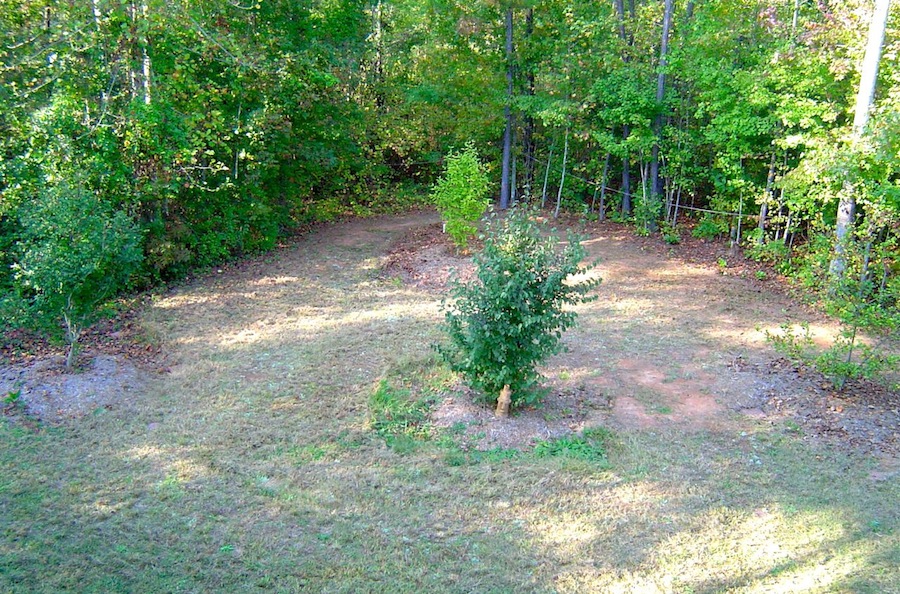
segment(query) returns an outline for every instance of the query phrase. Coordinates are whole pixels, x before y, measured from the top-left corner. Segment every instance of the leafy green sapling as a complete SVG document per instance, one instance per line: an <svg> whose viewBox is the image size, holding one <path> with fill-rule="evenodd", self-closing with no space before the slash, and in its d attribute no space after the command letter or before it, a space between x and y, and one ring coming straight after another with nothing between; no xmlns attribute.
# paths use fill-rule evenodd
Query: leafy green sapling
<svg viewBox="0 0 900 594"><path fill-rule="evenodd" d="M477 230L475 223L480 220L489 204L487 196L490 188L490 183L484 167L473 144L469 142L460 152L451 152L447 157L444 175L438 180L432 191L432 197L444 221L445 231L450 235L458 249L462 251L467 249L469 240Z"/></svg>
<svg viewBox="0 0 900 594"><path fill-rule="evenodd" d="M561 334L576 322L576 313L567 307L592 300L588 293L600 283L599 277L572 283L571 277L588 273L592 265L582 265L586 252L578 236L570 234L565 248L557 249L560 240L553 233L549 233L529 217L527 211L516 209L504 219L495 216L488 224L483 251L475 255L476 278L468 283L455 282L452 292L455 301L445 305L445 328L450 343L435 347L453 370L461 374L472 387L483 393L489 403L496 405L501 394L509 397L511 405L530 404L536 400L535 384L540 377L536 365L561 350Z"/></svg>
<svg viewBox="0 0 900 594"><path fill-rule="evenodd" d="M63 182L47 189L31 204L23 208L20 218L23 228L23 238L16 247L17 255L13 268L15 298L26 325L54 334L64 327L64 337L69 347L65 366L73 368L82 332L96 317L100 305L126 286L142 259L139 233L134 224L124 212L115 210L81 185Z"/></svg>

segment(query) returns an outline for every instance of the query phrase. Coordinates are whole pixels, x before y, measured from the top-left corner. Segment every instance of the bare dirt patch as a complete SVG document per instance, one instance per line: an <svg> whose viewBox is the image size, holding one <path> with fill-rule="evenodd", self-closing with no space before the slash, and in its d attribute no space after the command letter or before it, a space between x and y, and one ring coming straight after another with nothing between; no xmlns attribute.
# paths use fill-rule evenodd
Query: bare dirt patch
<svg viewBox="0 0 900 594"><path fill-rule="evenodd" d="M471 257L459 254L448 240L446 235L442 233L442 223L437 222L412 229L395 240L390 247L388 255L383 266L384 275L399 278L405 283L420 288L436 290L445 289L454 275L462 281L471 280L474 270Z"/></svg>
<svg viewBox="0 0 900 594"><path fill-rule="evenodd" d="M160 347L149 340L137 318L147 296L133 300L130 307L113 317L101 319L83 333L76 370L67 370L64 365L66 348L27 331L17 330L4 332L0 346L0 399L3 413L27 424L38 421L56 424L100 410L129 408L141 396L152 379L168 371L168 359Z"/></svg>
<svg viewBox="0 0 900 594"><path fill-rule="evenodd" d="M489 409L474 403L471 395L460 389L448 395L435 414L436 424L466 426L465 435L479 448L522 446L601 423L633 430L673 426L688 431L739 429L743 423L785 424L811 439L821 439L837 446L892 456L900 455L900 398L896 392L868 383L849 384L842 393L835 393L820 374L788 365L765 343L764 330L788 322L808 320L823 337L837 331L834 322L791 298L785 284L766 266L744 260L724 243L687 239L681 245L669 246L654 238L635 237L629 228L610 223L586 223L574 220L559 223L584 233L590 257L599 259L598 273L604 278L596 302L580 307L580 325L565 338L569 351L552 359L543 369L552 392L543 409L517 411L510 420L495 420ZM453 269L471 279L471 259L456 255L437 223L410 229L390 245L383 272L419 289L444 295Z"/></svg>
<svg viewBox="0 0 900 594"><path fill-rule="evenodd" d="M58 423L100 410L129 407L141 396L150 377L149 373L142 370L122 356L101 354L91 358L85 367L74 372L66 371L63 357L43 358L29 364L0 367L0 395L5 396L5 412L14 413L16 407L21 405L26 413L43 422Z"/></svg>
<svg viewBox="0 0 900 594"><path fill-rule="evenodd" d="M551 387L552 395L541 406L520 408L507 418L497 418L487 406L478 402L477 394L461 386L448 393L438 405L431 416L435 426L453 430L460 435L462 447L483 450L499 448L508 449L529 449L541 441L547 441L575 433L583 429L591 412L600 409L609 410L611 403L602 394L590 393L585 386L561 388L557 386Z"/></svg>

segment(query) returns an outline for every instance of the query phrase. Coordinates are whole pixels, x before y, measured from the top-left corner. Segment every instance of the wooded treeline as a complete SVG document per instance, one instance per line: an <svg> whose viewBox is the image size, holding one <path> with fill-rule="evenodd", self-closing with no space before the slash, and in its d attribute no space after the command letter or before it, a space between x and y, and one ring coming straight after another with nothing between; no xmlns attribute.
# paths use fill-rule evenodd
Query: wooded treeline
<svg viewBox="0 0 900 594"><path fill-rule="evenodd" d="M153 283L236 255L271 248L279 237L309 222L405 204L427 194L413 188L434 181L445 153L472 140L489 162L501 204L524 200L592 215L634 219L646 232L675 226L676 206L747 215L741 222L764 257L802 244L823 246L807 253L819 270L831 262L838 202L852 193L854 233L847 266L883 289L897 282L896 253L900 207L900 70L897 2L889 14L870 120L861 139L853 134L853 114L867 38L875 8L871 0L610 0L601 3L572 1L336 0L62 1L0 0L0 290L34 295L47 289L36 282L50 243L132 246L133 274L115 283ZM709 234L726 232L736 217L708 213L701 223ZM121 264L107 258L105 267L87 258L73 275L99 274ZM92 225L97 213L119 226Z"/></svg>

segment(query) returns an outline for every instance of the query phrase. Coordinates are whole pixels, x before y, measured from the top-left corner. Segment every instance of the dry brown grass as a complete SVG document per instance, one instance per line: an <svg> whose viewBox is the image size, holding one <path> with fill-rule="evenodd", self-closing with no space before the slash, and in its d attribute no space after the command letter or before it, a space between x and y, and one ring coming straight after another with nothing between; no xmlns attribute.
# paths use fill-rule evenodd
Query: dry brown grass
<svg viewBox="0 0 900 594"><path fill-rule="evenodd" d="M392 237L433 219L428 215L351 222L321 229L288 248L159 295L144 316L144 324L170 353L173 365L133 407L99 411L71 424L34 432L0 423L0 578L0 591L88 591L489 592L900 592L900 481L889 462L805 439L801 428L740 413L779 378L737 368L734 359L761 360L769 355L756 327L777 325L793 307L785 298L751 292L738 280L634 250L622 237L596 237L589 249L602 257L600 299L581 308L582 325L569 336L570 352L554 359L544 368L557 390L578 387L613 404L592 409L573 430L600 425L614 432L608 464L524 454L513 457L448 458L449 440L418 441L405 450L391 448L368 428L367 401L379 378L412 376L433 364L428 345L438 338L440 292L433 288L413 289L380 274L380 261Z"/></svg>

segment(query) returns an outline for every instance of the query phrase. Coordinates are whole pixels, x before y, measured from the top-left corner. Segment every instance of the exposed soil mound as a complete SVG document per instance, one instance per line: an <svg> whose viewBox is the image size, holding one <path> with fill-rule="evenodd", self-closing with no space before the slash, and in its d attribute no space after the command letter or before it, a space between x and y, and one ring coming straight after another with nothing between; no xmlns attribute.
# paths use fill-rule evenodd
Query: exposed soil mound
<svg viewBox="0 0 900 594"><path fill-rule="evenodd" d="M0 367L0 395L4 396L7 409L22 406L28 414L44 422L56 423L86 415L98 410L126 406L135 399L140 397L149 377L148 372L141 370L122 356L106 355L97 355L82 369L72 372L65 370L63 357L42 358L32 363Z"/></svg>

